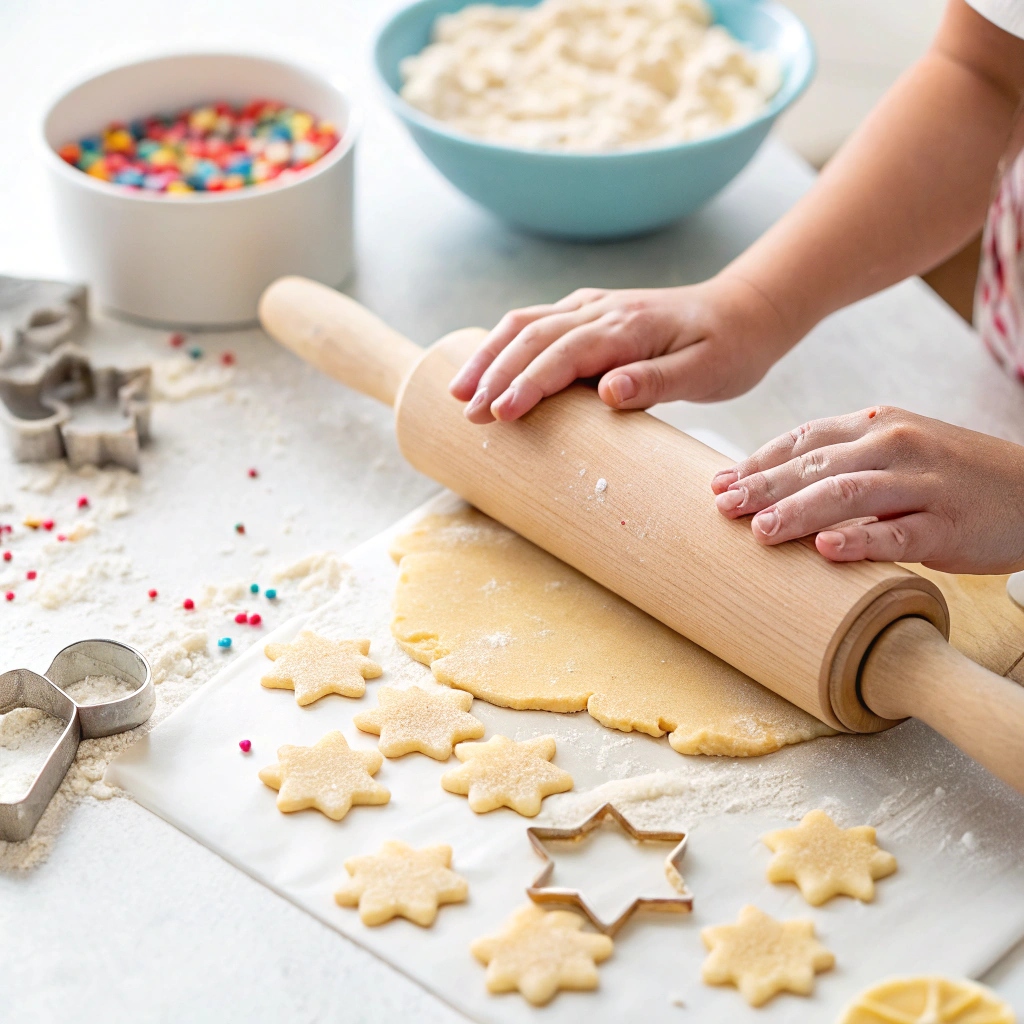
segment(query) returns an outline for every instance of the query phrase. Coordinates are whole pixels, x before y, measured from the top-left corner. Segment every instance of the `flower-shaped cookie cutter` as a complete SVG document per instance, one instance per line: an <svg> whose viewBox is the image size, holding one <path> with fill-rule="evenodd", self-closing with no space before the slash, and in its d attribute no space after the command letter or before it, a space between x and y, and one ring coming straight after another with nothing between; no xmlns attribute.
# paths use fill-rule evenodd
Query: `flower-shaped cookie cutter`
<svg viewBox="0 0 1024 1024"><path fill-rule="evenodd" d="M66 457L72 467L117 463L137 472L140 446L149 436L151 370L147 367L126 370L94 366L85 351L73 342L86 324L86 295L84 287L45 281L29 281L0 277L0 418L17 461L46 461Z"/></svg>
<svg viewBox="0 0 1024 1024"><path fill-rule="evenodd" d="M543 868L526 891L532 901L539 904L554 904L572 907L581 911L599 931L612 937L638 909L687 914L692 911L693 899L682 880L681 865L687 843L685 833L673 831L643 830L636 828L609 802L595 811L579 825L571 828L532 826L525 830L534 850L544 861ZM611 922L603 921L588 903L580 890L548 885L556 865L544 843L551 841L581 841L610 818L628 837L639 842L671 842L676 844L666 857L665 870L668 881L678 892L679 896L637 897Z"/></svg>
<svg viewBox="0 0 1024 1024"><path fill-rule="evenodd" d="M143 655L130 646L111 640L86 640L72 644L58 653L44 675L25 669L17 669L0 674L0 716L20 707L39 709L65 723L61 734L25 795L17 801L0 802L0 841L22 841L30 836L74 759L81 739L97 738L133 729L148 720L155 706L155 694L150 667ZM90 676L110 676L133 687L127 695L103 702L78 705L63 689Z"/></svg>

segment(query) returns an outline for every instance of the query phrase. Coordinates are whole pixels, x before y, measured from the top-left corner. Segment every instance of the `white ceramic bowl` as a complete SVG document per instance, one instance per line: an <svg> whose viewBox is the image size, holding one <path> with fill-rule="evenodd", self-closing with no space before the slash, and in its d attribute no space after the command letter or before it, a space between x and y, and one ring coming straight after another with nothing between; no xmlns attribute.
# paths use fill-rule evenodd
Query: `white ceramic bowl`
<svg viewBox="0 0 1024 1024"><path fill-rule="evenodd" d="M266 285L284 274L298 274L337 287L349 275L353 264L352 210L354 146L358 128L349 99L329 82L299 66L276 59L225 53L203 53L155 58L120 67L84 81L57 100L44 119L43 132L61 239L72 273L88 283L95 301L114 312L159 325L217 328L255 323L258 298ZM103 129L110 121L125 121L218 100L241 105L257 98L278 100L335 123L342 139L328 155L294 177L228 192L171 195L132 190L96 179L65 163L56 153L60 146Z"/></svg>

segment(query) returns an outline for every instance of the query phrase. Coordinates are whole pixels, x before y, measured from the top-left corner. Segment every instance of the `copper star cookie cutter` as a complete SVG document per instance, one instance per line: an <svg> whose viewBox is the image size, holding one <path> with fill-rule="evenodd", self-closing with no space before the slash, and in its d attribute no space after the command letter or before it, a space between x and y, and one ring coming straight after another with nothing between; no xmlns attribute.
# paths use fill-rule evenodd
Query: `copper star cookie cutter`
<svg viewBox="0 0 1024 1024"><path fill-rule="evenodd" d="M0 675L0 716L21 707L39 709L65 723L61 734L25 795L17 801L0 802L0 840L12 842L28 839L59 786L76 755L81 739L96 738L130 730L147 721L155 706L155 693L149 664L142 654L127 645L111 640L87 640L70 645L59 652L43 676L28 669L16 669ZM132 686L132 692L111 700L89 704L78 704L61 689L92 675L109 675Z"/></svg>
<svg viewBox="0 0 1024 1024"><path fill-rule="evenodd" d="M0 418L16 461L47 461L66 457L71 467L115 463L137 472L139 465L139 448L149 435L151 370L147 367L126 370L94 366L87 353L74 342L86 324L86 293L84 287L45 281L29 281L0 277Z"/></svg>
<svg viewBox="0 0 1024 1024"><path fill-rule="evenodd" d="M532 901L539 904L555 904L572 907L581 911L598 930L612 937L638 909L677 913L692 912L693 898L682 879L681 866L687 843L685 832L642 830L633 826L610 802L596 810L579 825L571 828L532 826L525 830L534 850L544 860L544 866L526 891ZM668 881L679 892L679 896L646 897L636 897L617 918L610 922L603 921L590 906L580 890L548 885L556 865L545 845L547 841L582 841L609 818L628 836L637 842L672 842L676 844L666 858L665 869Z"/></svg>

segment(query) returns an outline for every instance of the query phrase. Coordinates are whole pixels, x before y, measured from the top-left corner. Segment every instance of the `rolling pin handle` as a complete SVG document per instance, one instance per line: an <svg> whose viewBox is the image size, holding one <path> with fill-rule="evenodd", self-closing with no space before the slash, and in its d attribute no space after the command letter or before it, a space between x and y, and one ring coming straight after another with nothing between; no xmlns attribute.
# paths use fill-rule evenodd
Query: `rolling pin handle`
<svg viewBox="0 0 1024 1024"><path fill-rule="evenodd" d="M302 277L283 277L270 284L261 297L258 310L260 321L267 333L321 371L360 392L392 406L403 382L422 356L420 347L387 325L359 303L327 286Z"/></svg>
<svg viewBox="0 0 1024 1024"><path fill-rule="evenodd" d="M1024 792L1024 687L989 671L951 647L935 627L922 618L910 617L897 620L880 633L866 657L861 671L860 690L863 702L876 714L886 719L919 718L1016 790Z"/></svg>

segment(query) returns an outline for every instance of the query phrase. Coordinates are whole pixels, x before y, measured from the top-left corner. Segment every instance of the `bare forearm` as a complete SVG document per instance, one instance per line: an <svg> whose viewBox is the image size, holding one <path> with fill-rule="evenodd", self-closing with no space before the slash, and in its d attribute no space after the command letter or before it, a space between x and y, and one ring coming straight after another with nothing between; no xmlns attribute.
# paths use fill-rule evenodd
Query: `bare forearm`
<svg viewBox="0 0 1024 1024"><path fill-rule="evenodd" d="M794 343L825 315L913 274L924 272L958 250L982 225L995 172L1008 142L1024 81L1024 43L998 31L960 2L952 4L933 49L896 85L826 169L813 189L791 212L724 272L741 277L760 291L775 307ZM992 32L998 47L993 55Z"/></svg>

